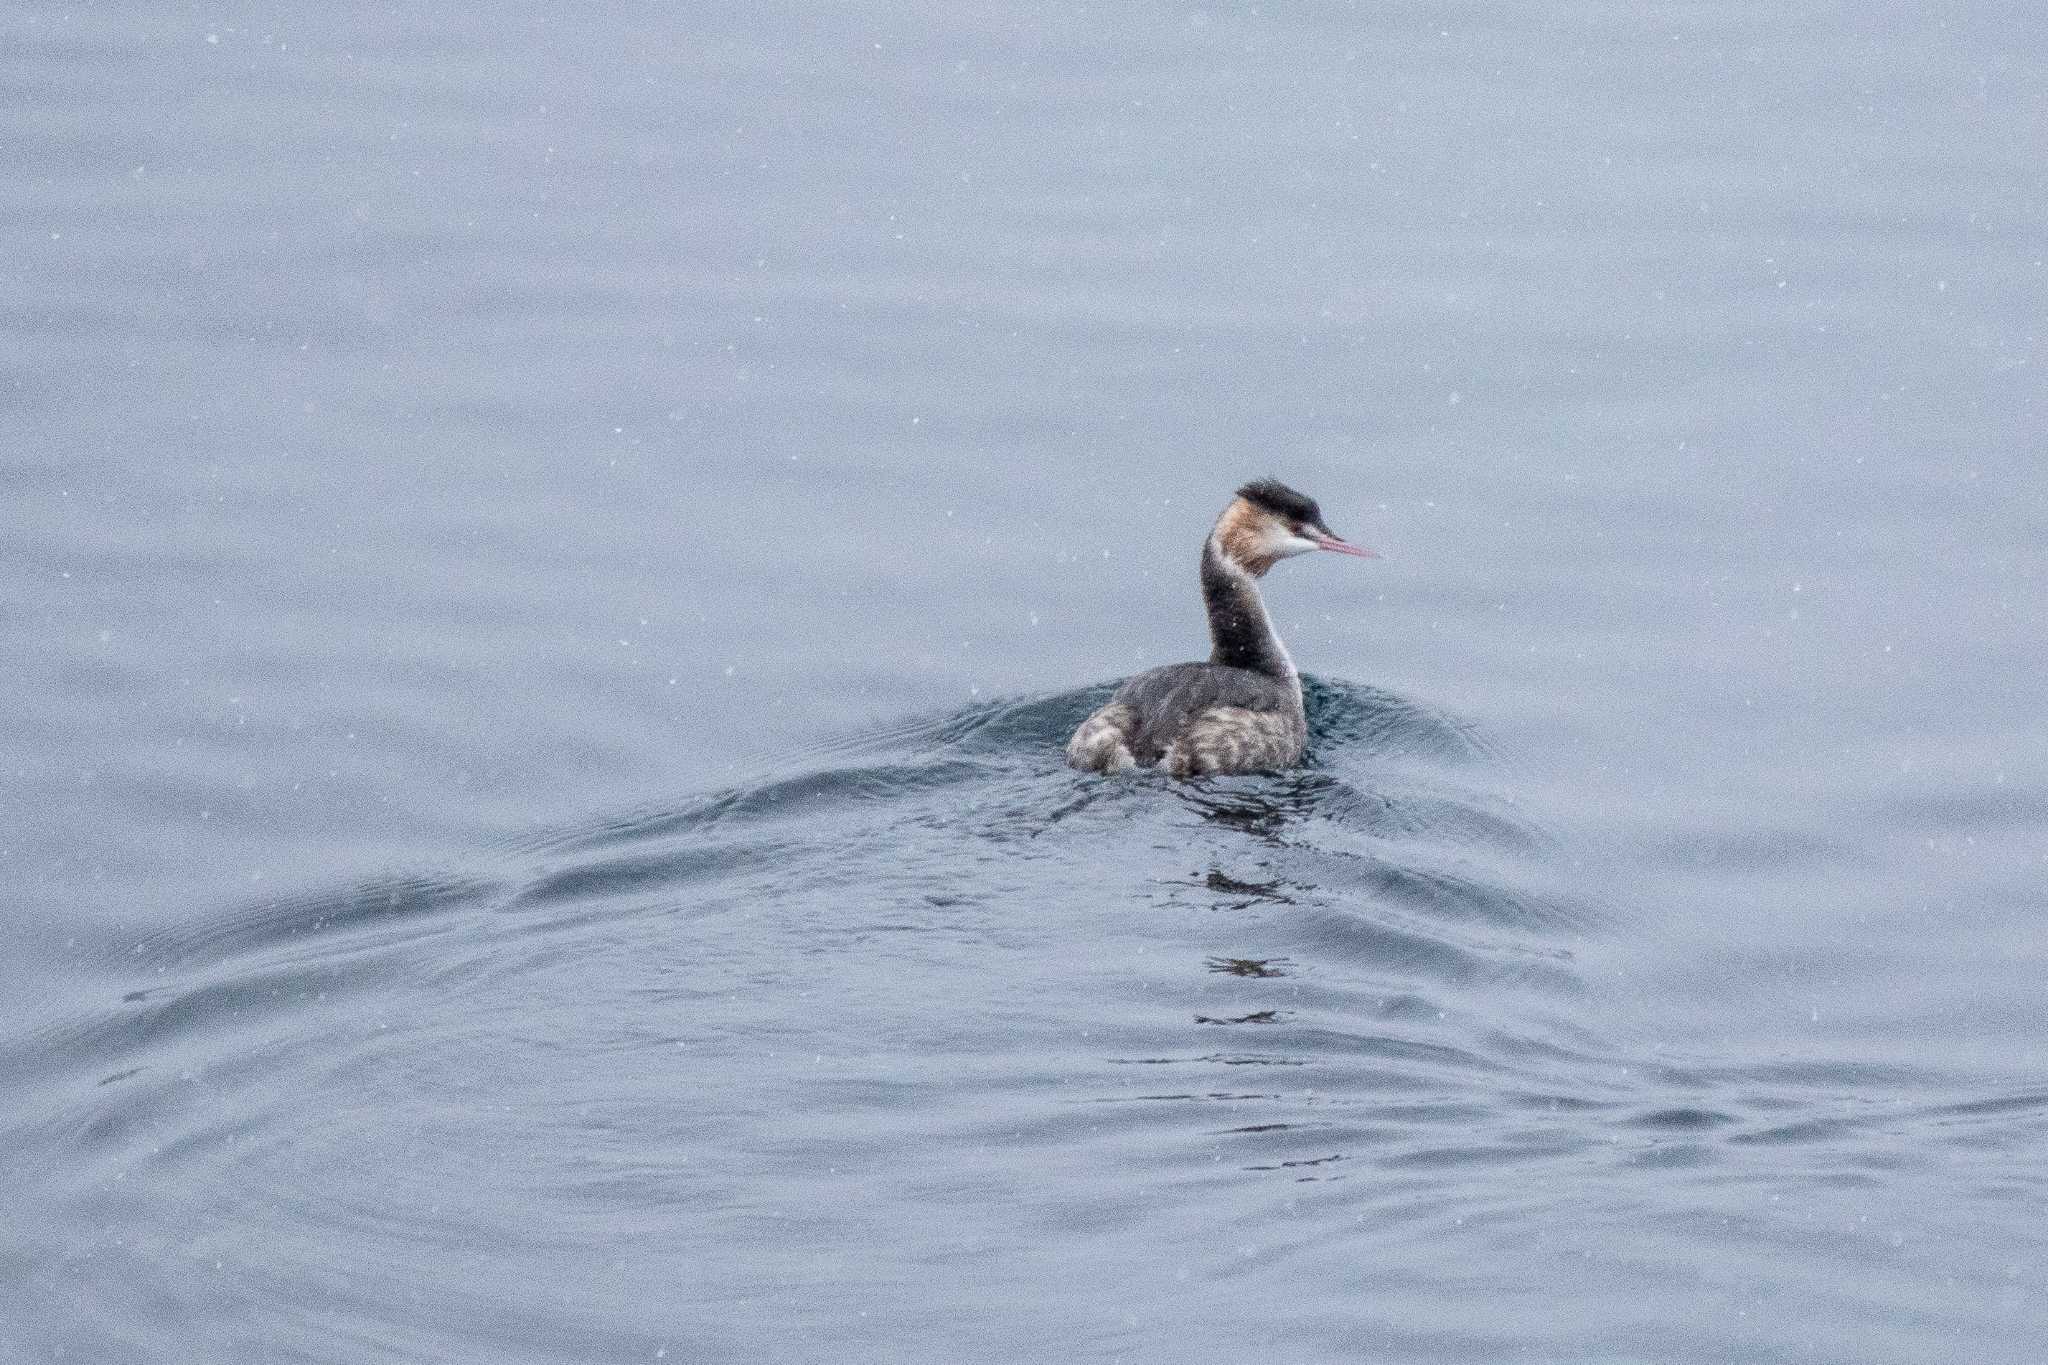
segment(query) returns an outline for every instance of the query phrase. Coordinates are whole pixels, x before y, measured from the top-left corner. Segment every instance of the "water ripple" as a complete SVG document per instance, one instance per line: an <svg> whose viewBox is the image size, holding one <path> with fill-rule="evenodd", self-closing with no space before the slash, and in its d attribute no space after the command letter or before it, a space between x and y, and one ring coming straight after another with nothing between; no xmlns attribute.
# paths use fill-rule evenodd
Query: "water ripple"
<svg viewBox="0 0 2048 1365"><path fill-rule="evenodd" d="M1510 1231L1558 1204L1621 1221L1630 1182L1661 1181L1701 1207L1727 1207L1759 1183L1837 1198L1948 1153L1982 1182L2038 1193L2000 1160L2041 1140L2048 1113L2040 1090L1957 1092L1953 1080L1896 1065L1675 1056L1613 1032L1579 958L1613 913L1559 886L1552 839L1491 790L1485 750L1467 728L1381 692L1322 681L1312 689L1313 769L1176 785L1153 773L1107 782L1067 772L1059 741L1102 690L1006 701L856 736L772 763L750 784L509 840L477 867L260 900L104 948L106 998L0 1044L0 1074L20 1099L0 1133L45 1215L1 1249L9 1261L74 1254L37 1229L94 1220L143 1246L180 1225L209 1258L252 1236L282 1249L276 1289L330 1294L369 1264L481 1246L485 1272L529 1277L553 1249L619 1244L621 1282L655 1286L677 1256L715 1267L721 1243L747 1238L752 1266L868 1244L881 1210L921 1209L893 1254L944 1262L992 1206L1014 1209L1014 1237L1106 1256L1163 1238L1196 1246L1219 1228L1261 1227L1269 1249L1210 1266L1213 1278L1254 1282L1375 1241L1408 1255ZM109 1260L172 1301L206 1263ZM372 1338L384 1301L372 1276L352 1311ZM736 1287L712 1270L691 1290L707 1305ZM609 1302L591 1280L576 1301Z"/></svg>

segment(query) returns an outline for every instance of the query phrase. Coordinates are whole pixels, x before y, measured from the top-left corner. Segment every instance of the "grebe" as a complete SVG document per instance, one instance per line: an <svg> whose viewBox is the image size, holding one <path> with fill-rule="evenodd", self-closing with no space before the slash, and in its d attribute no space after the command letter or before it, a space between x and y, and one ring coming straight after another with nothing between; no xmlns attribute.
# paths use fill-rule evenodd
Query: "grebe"
<svg viewBox="0 0 2048 1365"><path fill-rule="evenodd" d="M1256 582L1280 559L1316 550L1373 558L1376 552L1345 542L1328 529L1314 500L1267 478L1243 485L1206 538L1201 555L1200 578L1213 646L1210 660L1163 666L1127 679L1105 705L1081 723L1065 749L1071 767L1108 774L1134 766L1163 765L1173 777L1267 771L1294 766L1304 753L1307 729L1299 675L1266 614Z"/></svg>

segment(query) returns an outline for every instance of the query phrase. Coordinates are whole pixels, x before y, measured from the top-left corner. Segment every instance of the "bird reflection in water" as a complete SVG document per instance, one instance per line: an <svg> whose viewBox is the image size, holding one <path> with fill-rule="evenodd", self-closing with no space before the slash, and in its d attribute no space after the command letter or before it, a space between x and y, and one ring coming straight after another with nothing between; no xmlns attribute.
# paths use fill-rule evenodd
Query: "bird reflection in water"
<svg viewBox="0 0 2048 1365"><path fill-rule="evenodd" d="M1283 837L1288 828L1315 814L1324 800L1343 785L1325 773L1301 772L1258 780L1255 787L1214 784L1200 781L1175 784L1173 794L1188 808L1207 821L1275 845L1287 845L1290 841Z"/></svg>
<svg viewBox="0 0 2048 1365"><path fill-rule="evenodd" d="M1293 965L1289 959L1283 958L1259 959L1212 957L1207 960L1206 965L1211 972L1254 978L1269 978L1287 976L1287 968Z"/></svg>

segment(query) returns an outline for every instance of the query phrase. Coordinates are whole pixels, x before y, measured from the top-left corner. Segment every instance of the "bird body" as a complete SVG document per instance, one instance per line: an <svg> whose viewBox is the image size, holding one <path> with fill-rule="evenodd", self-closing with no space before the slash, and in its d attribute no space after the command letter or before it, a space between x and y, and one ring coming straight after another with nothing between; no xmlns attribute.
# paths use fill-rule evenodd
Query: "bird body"
<svg viewBox="0 0 2048 1365"><path fill-rule="evenodd" d="M1174 777L1277 770L1298 764L1306 747L1307 728L1299 674L1265 611L1256 581L1280 559L1318 549L1366 557L1374 553L1343 541L1327 528L1314 501L1270 479L1242 486L1204 541L1199 573L1213 646L1210 660L1159 667L1126 680L1107 703L1081 723L1066 747L1067 762L1079 770L1110 773L1136 766L1163 766Z"/></svg>

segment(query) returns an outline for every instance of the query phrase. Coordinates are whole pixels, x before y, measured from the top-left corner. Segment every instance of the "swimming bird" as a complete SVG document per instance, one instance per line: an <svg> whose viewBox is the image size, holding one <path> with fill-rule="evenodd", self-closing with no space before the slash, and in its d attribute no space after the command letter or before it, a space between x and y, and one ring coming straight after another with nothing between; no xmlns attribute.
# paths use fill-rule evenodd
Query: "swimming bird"
<svg viewBox="0 0 2048 1365"><path fill-rule="evenodd" d="M1345 542L1326 527L1316 501L1274 480L1264 478L1241 486L1203 543L1199 574L1213 647L1208 661L1165 665L1130 678L1074 732L1065 749L1071 767L1111 774L1135 766L1164 766L1173 777L1267 771L1294 766L1304 753L1307 731L1300 677L1265 611L1256 581L1281 559L1316 550L1376 558L1376 552Z"/></svg>

